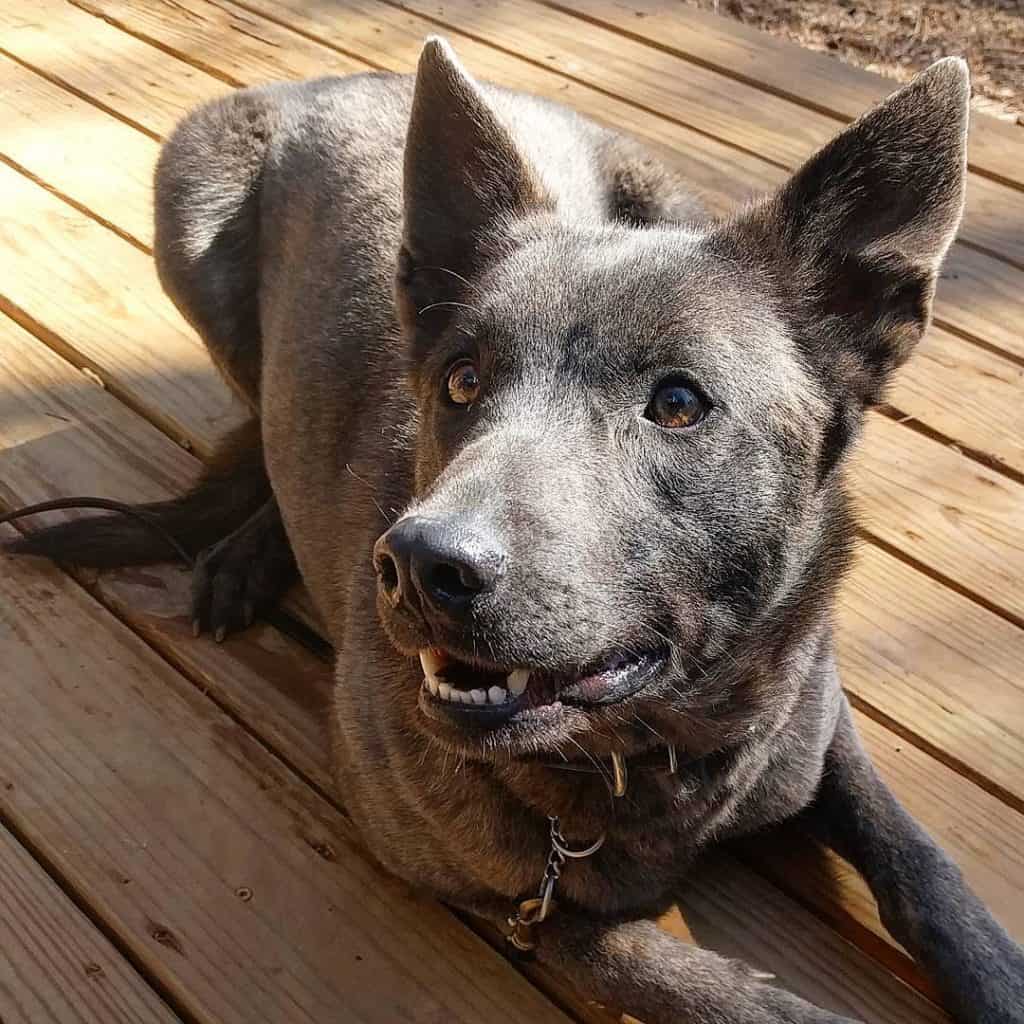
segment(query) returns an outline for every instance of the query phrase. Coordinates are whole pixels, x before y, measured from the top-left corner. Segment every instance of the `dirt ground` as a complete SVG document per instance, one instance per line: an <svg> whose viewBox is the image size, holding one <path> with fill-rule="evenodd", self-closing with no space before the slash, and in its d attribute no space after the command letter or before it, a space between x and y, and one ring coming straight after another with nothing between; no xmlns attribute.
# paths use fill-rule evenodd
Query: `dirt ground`
<svg viewBox="0 0 1024 1024"><path fill-rule="evenodd" d="M1024 126L1024 0L933 0L929 2L907 2L903 0L681 0L691 6L718 12L812 49L830 53L848 63L904 80L940 56L963 55L971 63L976 108Z"/></svg>

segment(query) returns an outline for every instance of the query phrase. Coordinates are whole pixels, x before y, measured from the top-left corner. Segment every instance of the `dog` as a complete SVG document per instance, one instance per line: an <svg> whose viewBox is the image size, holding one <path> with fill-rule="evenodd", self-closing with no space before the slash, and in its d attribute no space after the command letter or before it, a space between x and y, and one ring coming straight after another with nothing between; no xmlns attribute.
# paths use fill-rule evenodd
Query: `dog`
<svg viewBox="0 0 1024 1024"><path fill-rule="evenodd" d="M958 870L885 788L861 746L836 671L831 614L856 531L843 469L865 416L927 328L938 269L963 213L969 86L965 63L943 59L839 134L773 195L712 221L681 180L635 142L553 103L473 80L441 38L427 40L415 76L376 73L244 89L187 116L163 149L156 177L156 256L161 282L254 417L230 438L189 495L143 509L200 556L194 578L195 625L221 638L270 606L300 570L337 652L332 754L345 804L379 862L414 885L505 928L512 945L557 969L583 993L655 1024L808 1024L842 1019L769 984L741 963L675 940L652 923L675 899L694 860L716 844L795 818L867 879L887 927L934 981L954 1017L965 1024L1024 1022L1024 954L967 887ZM142 522L98 517L55 526L17 542L17 549L99 566L167 558L167 545Z"/></svg>

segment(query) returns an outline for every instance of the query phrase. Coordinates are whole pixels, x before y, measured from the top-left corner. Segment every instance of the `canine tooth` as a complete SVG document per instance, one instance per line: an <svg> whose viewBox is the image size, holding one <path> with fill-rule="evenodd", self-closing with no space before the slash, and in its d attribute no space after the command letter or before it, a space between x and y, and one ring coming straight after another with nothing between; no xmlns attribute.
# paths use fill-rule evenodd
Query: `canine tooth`
<svg viewBox="0 0 1024 1024"><path fill-rule="evenodd" d="M436 696L439 690L439 683L436 677L432 676L427 676L425 681L430 693Z"/></svg>
<svg viewBox="0 0 1024 1024"><path fill-rule="evenodd" d="M508 691L501 687L494 685L488 691L489 704L503 704L508 698Z"/></svg>
<svg viewBox="0 0 1024 1024"><path fill-rule="evenodd" d="M428 682L432 681L436 684L441 683L437 676L437 672L442 668L444 663L432 649L421 649L419 653L419 657L423 671Z"/></svg>
<svg viewBox="0 0 1024 1024"><path fill-rule="evenodd" d="M450 701L451 697L451 688L450 684L444 682L440 682L438 688L438 694L441 699L445 701Z"/></svg>
<svg viewBox="0 0 1024 1024"><path fill-rule="evenodd" d="M525 691L529 681L530 675L530 670L521 668L512 671L508 676L508 690L515 696L519 696Z"/></svg>
<svg viewBox="0 0 1024 1024"><path fill-rule="evenodd" d="M470 697L473 703L478 705L487 703L487 692L482 689L475 689L470 692Z"/></svg>

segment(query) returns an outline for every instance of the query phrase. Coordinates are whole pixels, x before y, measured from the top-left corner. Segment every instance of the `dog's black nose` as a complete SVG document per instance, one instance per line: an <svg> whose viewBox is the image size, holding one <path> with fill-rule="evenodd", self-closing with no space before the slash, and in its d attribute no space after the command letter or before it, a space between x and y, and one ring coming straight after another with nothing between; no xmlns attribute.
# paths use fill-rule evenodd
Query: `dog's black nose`
<svg viewBox="0 0 1024 1024"><path fill-rule="evenodd" d="M374 561L382 593L394 608L417 594L425 610L453 617L463 615L475 600L492 590L503 573L506 559L503 551L492 537L464 520L411 516L397 523L378 540L374 549Z"/></svg>

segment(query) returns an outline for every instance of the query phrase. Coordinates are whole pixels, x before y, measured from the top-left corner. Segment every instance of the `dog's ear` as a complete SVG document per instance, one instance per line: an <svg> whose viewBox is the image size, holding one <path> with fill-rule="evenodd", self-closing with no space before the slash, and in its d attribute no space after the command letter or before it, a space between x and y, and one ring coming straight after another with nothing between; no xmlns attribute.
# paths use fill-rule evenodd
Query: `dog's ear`
<svg viewBox="0 0 1024 1024"><path fill-rule="evenodd" d="M504 225L544 203L542 191L533 172L480 89L463 68L448 43L435 36L427 41L420 56L404 158L404 211L403 242L399 260L397 290L403 319L415 318L426 305L454 295L461 278L469 279L483 266Z"/></svg>
<svg viewBox="0 0 1024 1024"><path fill-rule="evenodd" d="M801 348L840 386L867 403L878 402L891 371L905 361L927 327L938 270L959 225L964 201L969 85L967 66L961 59L949 58L933 64L910 83L846 129L800 168L775 196L751 208L723 228L722 244L739 243L744 260L761 260L781 297L782 313L793 321Z"/></svg>

